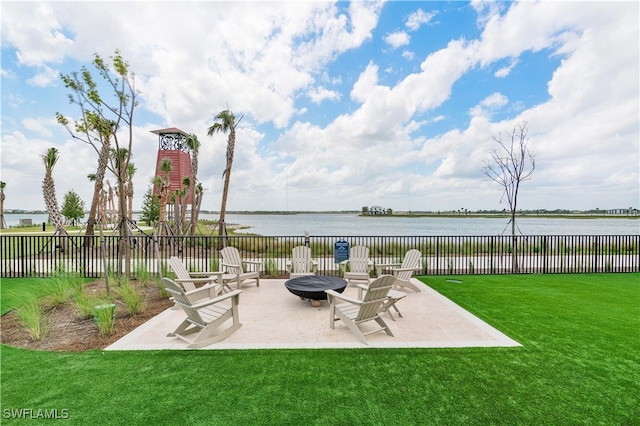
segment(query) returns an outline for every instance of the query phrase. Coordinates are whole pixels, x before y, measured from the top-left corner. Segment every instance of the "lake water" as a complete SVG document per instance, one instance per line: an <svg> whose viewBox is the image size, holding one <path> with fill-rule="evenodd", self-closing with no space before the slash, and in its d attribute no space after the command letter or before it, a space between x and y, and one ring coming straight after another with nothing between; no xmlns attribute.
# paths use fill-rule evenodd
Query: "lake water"
<svg viewBox="0 0 640 426"><path fill-rule="evenodd" d="M251 228L239 231L268 236L303 236L306 230L312 236L439 236L452 235L469 236L506 235L510 234L510 226L507 218L482 218L472 217L450 218L418 217L411 218L395 217L361 217L356 214L309 213L291 215L245 214L227 214L227 223L245 225ZM526 235L640 235L640 220L623 218L593 218L587 219L565 218L533 218L523 217L517 219L519 233ZM32 219L32 224L40 224L48 219L46 214L5 214L6 226L15 226L24 218ZM217 220L218 214L201 214L202 219Z"/></svg>
<svg viewBox="0 0 640 426"><path fill-rule="evenodd" d="M361 217L356 214L308 214L286 215L246 215L228 214L226 222L250 226L252 227L243 231L261 235L284 236L302 236L307 230L311 236L432 236L457 235L466 236L510 234L511 230L508 218L444 218L422 217L409 218L395 217ZM516 222L521 233L527 235L640 235L640 220L623 218L617 219L584 219L528 218L518 218ZM217 215L212 215L211 219L217 219Z"/></svg>

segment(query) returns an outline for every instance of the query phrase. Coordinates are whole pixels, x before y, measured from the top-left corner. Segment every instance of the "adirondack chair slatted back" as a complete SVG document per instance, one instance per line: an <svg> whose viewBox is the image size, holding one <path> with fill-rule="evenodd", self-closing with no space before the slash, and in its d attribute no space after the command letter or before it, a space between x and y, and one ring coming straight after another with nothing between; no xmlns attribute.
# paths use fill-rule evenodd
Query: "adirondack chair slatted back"
<svg viewBox="0 0 640 426"><path fill-rule="evenodd" d="M421 268L421 257L422 255L420 251L416 249L410 249L405 255L402 263L400 269L412 268ZM410 271L397 271L396 278L402 281L409 281L411 278L414 272L409 270Z"/></svg>
<svg viewBox="0 0 640 426"><path fill-rule="evenodd" d="M353 273L362 273L369 274L369 248L365 246L353 246L349 251L349 271Z"/></svg>
<svg viewBox="0 0 640 426"><path fill-rule="evenodd" d="M163 277L162 281L165 288L173 297L175 302L181 306L187 315L189 321L202 327L203 327L207 324L200 315L200 313L195 309L191 307L192 303L178 284L171 280Z"/></svg>
<svg viewBox="0 0 640 426"><path fill-rule="evenodd" d="M312 267L311 256L311 248L304 246L298 246L293 248L292 253L291 273L297 274L308 273L310 272Z"/></svg>
<svg viewBox="0 0 640 426"><path fill-rule="evenodd" d="M172 256L169 260L169 265L173 271L176 275L178 279L183 280L189 279L190 277L189 273L187 269L182 262L178 257ZM192 282L184 281L182 283L185 291L192 291L196 289L196 285Z"/></svg>
<svg viewBox="0 0 640 426"><path fill-rule="evenodd" d="M238 249L234 247L229 246L224 248L220 251L222 258L222 263L224 263L227 272L234 275L241 274L243 271L241 258Z"/></svg>
<svg viewBox="0 0 640 426"><path fill-rule="evenodd" d="M390 275L383 275L372 282L369 286L355 321L356 323L366 321L377 316L380 311L380 307L384 302L395 281L394 277Z"/></svg>

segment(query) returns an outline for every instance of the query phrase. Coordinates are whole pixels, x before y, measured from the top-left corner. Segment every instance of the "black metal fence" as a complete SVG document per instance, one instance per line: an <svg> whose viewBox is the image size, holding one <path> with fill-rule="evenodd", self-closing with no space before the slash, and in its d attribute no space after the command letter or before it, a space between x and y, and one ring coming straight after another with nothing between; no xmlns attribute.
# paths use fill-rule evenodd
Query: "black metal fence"
<svg viewBox="0 0 640 426"><path fill-rule="evenodd" d="M346 241L350 246L361 245L369 246L371 259L375 265L400 262L407 250L415 248L422 252L422 275L465 274L552 273L640 272L640 235L591 235L573 236L551 235L518 236L515 241L517 256L513 257L514 242L511 236L418 236L408 237L386 236L364 237L342 237L326 236L309 238L289 236L228 236L223 241L217 236L169 237L135 236L123 241L117 236L96 237L90 240L83 236L1 235L0 248L2 252L1 277L34 277L49 276L57 269L78 272L87 277L100 277L106 269L120 272L126 269L123 258L124 244L130 249L130 271L134 277L142 271L158 275L166 275L169 256L179 256L193 271L218 270L219 260L219 247L225 245L237 247L245 259L262 261L262 275L281 276L286 274L286 262L290 259L293 246L308 244L317 262L319 274L335 275L340 273L336 260L335 242Z"/></svg>

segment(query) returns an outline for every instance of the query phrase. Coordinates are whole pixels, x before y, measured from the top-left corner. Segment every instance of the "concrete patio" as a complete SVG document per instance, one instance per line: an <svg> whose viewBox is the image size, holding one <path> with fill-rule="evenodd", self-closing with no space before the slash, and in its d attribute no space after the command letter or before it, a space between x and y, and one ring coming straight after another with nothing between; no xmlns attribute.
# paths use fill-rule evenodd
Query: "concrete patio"
<svg viewBox="0 0 640 426"><path fill-rule="evenodd" d="M320 307L312 307L310 302L293 295L285 288L283 279L261 280L260 288L249 282L243 285L239 308L241 328L229 338L209 346L203 350L225 349L339 348L443 348L520 346L518 343L415 279L414 283L423 290L419 293L408 292L407 296L397 304L403 316L394 321L385 313L383 318L393 332L394 338L382 332L367 336L368 345L361 344L350 330L339 320L332 330L329 325L329 305L324 300ZM166 337L186 316L181 309L168 309L109 346L105 350L131 350L186 349L188 344L175 337ZM348 286L343 294L357 296L357 288ZM364 324L362 330L372 329L373 324Z"/></svg>

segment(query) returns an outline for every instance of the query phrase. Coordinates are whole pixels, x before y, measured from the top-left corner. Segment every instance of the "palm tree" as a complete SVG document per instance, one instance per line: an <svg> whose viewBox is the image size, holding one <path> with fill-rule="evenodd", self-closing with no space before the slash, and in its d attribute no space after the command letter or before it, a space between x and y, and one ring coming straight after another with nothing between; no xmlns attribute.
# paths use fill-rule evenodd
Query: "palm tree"
<svg viewBox="0 0 640 426"><path fill-rule="evenodd" d="M133 177L136 173L137 169L133 163L128 163L126 172L127 174L126 192L126 196L128 203L128 218L131 222L133 219L132 212L133 214L133 200L134 194Z"/></svg>
<svg viewBox="0 0 640 426"><path fill-rule="evenodd" d="M211 136L215 133L220 132L225 134L229 132L227 144L226 159L226 166L223 172L224 183L220 213L219 224L219 236L226 236L225 214L227 201L230 177L233 160L236 135L236 128L242 117L236 119L233 113L228 109L216 114L214 124L208 128L208 136ZM224 239L221 239L219 244L221 247L224 243Z"/></svg>
<svg viewBox="0 0 640 426"><path fill-rule="evenodd" d="M167 211L166 207L169 200L169 188L170 184L169 175L173 168L171 160L167 158L163 158L160 164L159 171L162 172L162 176L157 177L154 182L159 189L160 210L159 215L159 231L158 235L162 236L167 226Z"/></svg>
<svg viewBox="0 0 640 426"><path fill-rule="evenodd" d="M5 229L6 227L4 216L4 205L5 195L4 190L6 186L6 182L0 181L0 229Z"/></svg>
<svg viewBox="0 0 640 426"><path fill-rule="evenodd" d="M192 200L191 209L190 236L194 236L196 227L199 210L197 207L200 203L199 197L201 197L202 193L201 191L196 192L198 165L198 158L200 143L196 135L195 134L191 134L186 137L185 143L191 154L191 185L190 192Z"/></svg>
<svg viewBox="0 0 640 426"><path fill-rule="evenodd" d="M58 207L56 195L54 179L53 180L52 172L59 158L59 150L53 147L48 149L45 153L41 155L41 158L45 167L45 176L42 185L44 199L48 214L50 219L55 226L55 233L61 236L66 236L68 235L64 227L64 223Z"/></svg>
<svg viewBox="0 0 640 426"><path fill-rule="evenodd" d="M191 177L185 176L182 180L182 189L178 191L177 190L178 194L180 203L179 220L179 224L178 228L181 232L183 235L186 231L185 227L186 217L187 203L189 196L190 189L192 188ZM193 196L192 201L193 203Z"/></svg>

